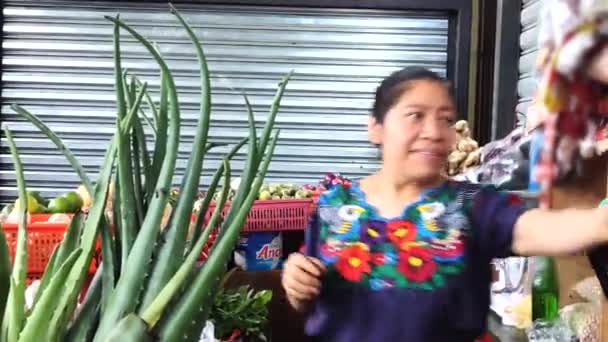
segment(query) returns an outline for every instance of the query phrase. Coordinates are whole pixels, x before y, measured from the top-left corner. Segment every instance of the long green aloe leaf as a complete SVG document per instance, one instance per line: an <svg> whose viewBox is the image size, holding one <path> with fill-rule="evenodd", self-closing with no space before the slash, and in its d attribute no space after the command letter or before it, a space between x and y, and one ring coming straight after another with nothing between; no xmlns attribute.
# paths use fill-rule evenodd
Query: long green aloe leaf
<svg viewBox="0 0 608 342"><path fill-rule="evenodd" d="M228 212L219 234L221 238L225 232L226 225L230 223L241 206L246 194L244 190L250 187L254 175L251 175L249 171L257 169L259 165L250 165L254 161L248 157L241 179L241 186L240 186ZM268 118L261 136L259 145L257 149L261 153L266 150L267 144L271 134L284 92L293 72L290 72L282 79L273 99Z"/></svg>
<svg viewBox="0 0 608 342"><path fill-rule="evenodd" d="M123 245L121 233L123 230L121 222L118 218L121 216L121 204L120 192L119 187L120 187L118 175L114 174L113 179L113 183L111 183L113 197L111 197L112 205L112 214L113 226L115 234L114 235L115 239L114 243L116 254L115 258L116 262L114 266L116 270L115 274L117 279L122 269L122 262L123 256L122 247Z"/></svg>
<svg viewBox="0 0 608 342"><path fill-rule="evenodd" d="M173 300L175 296L182 287L193 267L203 248L207 242L211 232L217 224L220 218L223 206L227 199L230 188L230 165L227 158L223 160L224 178L224 182L221 195L213 214L207 225L204 234L198 240L186 259L152 302L141 314L141 318L148 324L150 330L156 325L168 304Z"/></svg>
<svg viewBox="0 0 608 342"><path fill-rule="evenodd" d="M57 246L48 263L36 293L33 309L35 308L41 295L49 284L52 278L59 268L70 254L76 249L80 241L85 215L82 213L76 213L68 226L66 234L61 243Z"/></svg>
<svg viewBox="0 0 608 342"><path fill-rule="evenodd" d="M92 280L78 313L73 322L70 326L63 342L87 342L92 340L99 318L101 308L102 296L102 274L104 271L99 269Z"/></svg>
<svg viewBox="0 0 608 342"><path fill-rule="evenodd" d="M61 301L53 315L48 328L53 334L49 337L49 341L56 341L62 339L64 333L65 333L69 318L76 307L78 297L89 268L95 247L99 226L104 218L105 212L105 206L117 148L115 135L112 140L104 158L103 167L98 177L93 196L93 201L86 220L81 239L80 247L82 248L83 252L72 269L69 276L66 281L66 288L68 292L61 297Z"/></svg>
<svg viewBox="0 0 608 342"><path fill-rule="evenodd" d="M233 248L237 241L242 227L260 188L273 155L279 133L278 129L274 137L270 142L270 145L247 197L235 218L228 226L224 237L219 239L204 266L196 276L193 283L188 287L166 319L160 326L158 333L161 341L173 342L182 341L197 341L210 311L213 297L219 283L221 274L226 271L227 263Z"/></svg>
<svg viewBox="0 0 608 342"><path fill-rule="evenodd" d="M143 141L143 145L145 145L145 139L139 118L137 117L145 91L147 87L147 83L143 83L138 95L136 99L131 97L135 90L135 78L132 78L131 87L134 90L128 94L128 101L131 105L129 116L133 116L131 141L132 163L132 173L133 177L132 182L133 186L132 190L135 207L135 211L138 223L143 222L144 208L144 195L142 191L143 188L141 174L141 159L148 157L141 155L142 150L140 141ZM137 226L134 226L134 237L137 233Z"/></svg>
<svg viewBox="0 0 608 342"><path fill-rule="evenodd" d="M56 273L59 267L64 264L65 260L76 250L80 242L80 238L82 233L85 220L86 216L84 213L80 212L74 215L69 225L64 239L59 246L57 258L55 262L55 269L51 272Z"/></svg>
<svg viewBox="0 0 608 342"><path fill-rule="evenodd" d="M110 228L106 220L102 220L99 227L101 239L102 257L103 255L102 264L102 279L101 302L100 309L102 313L107 306L116 282L116 272L115 265L117 264L117 260L115 248L115 245L112 239Z"/></svg>
<svg viewBox="0 0 608 342"><path fill-rule="evenodd" d="M256 131L255 120L252 108L247 95L243 93L248 115L249 131L249 144L248 146L249 150L241 182L242 186L239 186L236 195L227 215L225 223L230 221L238 208L240 207L255 176L255 171L259 167L260 159L258 156L260 150L263 154L264 149L258 149L257 135ZM268 122L266 128L274 122L272 119L272 123ZM220 236L222 236L224 232L220 231Z"/></svg>
<svg viewBox="0 0 608 342"><path fill-rule="evenodd" d="M33 304L35 306L44 290L48 285L53 275L56 268L56 261L60 245L56 245L53 249L51 256L48 261L43 274L40 280Z"/></svg>
<svg viewBox="0 0 608 342"><path fill-rule="evenodd" d="M209 185L206 193L198 213L197 212L195 224L193 229L194 231L191 241L193 242L197 241L200 235L205 216L209 207L223 171L223 165L216 171ZM248 140L248 138L243 138L240 142L233 147L227 155L226 158L230 161ZM186 247L185 254L189 253L191 247L190 245Z"/></svg>
<svg viewBox="0 0 608 342"><path fill-rule="evenodd" d="M24 342L37 341L42 341L46 340L48 330L44 329L49 317L58 304L64 283L72 267L82 252L82 249L78 248L71 253L60 266L40 298L39 305L36 306L27 320L18 340Z"/></svg>
<svg viewBox="0 0 608 342"><path fill-rule="evenodd" d="M148 328L146 323L141 318L134 314L130 314L123 318L122 318L103 341L104 342L121 342L126 341L149 342L153 341L153 338L148 333Z"/></svg>
<svg viewBox="0 0 608 342"><path fill-rule="evenodd" d="M52 141L65 156L80 178L82 183L89 193L93 193L94 188L84 169L74 155L58 136L45 124L36 116L17 104L14 104L10 106L15 112L29 121L33 124Z"/></svg>
<svg viewBox="0 0 608 342"><path fill-rule="evenodd" d="M180 123L179 106L174 80L168 67L153 45L137 32L119 19L106 16L106 18L127 31L137 40L141 42L155 58L167 80L170 99L170 108L171 117L168 137L167 152L163 161L154 196L151 201L145 218L128 258L125 267L121 271L121 276L111 297L109 306L101 319L98 331L93 341L99 342L104 341L113 327L125 314L134 310L146 275L140 270L144 270L149 262L152 252L152 247L158 234L162 215L168 199L176 162L179 140Z"/></svg>
<svg viewBox="0 0 608 342"><path fill-rule="evenodd" d="M128 94L129 103L132 103L132 108L131 106L128 113L124 119L122 119L126 122L131 122L134 120L139 120L138 118L138 114L145 91L146 87L147 87L147 83L144 82L141 89L140 89L138 95L137 93L137 97L131 98L129 93L129 96ZM131 125L135 125L132 123L128 124ZM125 132L123 133L127 133L129 132Z"/></svg>
<svg viewBox="0 0 608 342"><path fill-rule="evenodd" d="M282 99L287 85L293 74L293 70L283 77L280 83L271 105L269 116L268 116L264 130L262 134L259 149L261 151L265 151L267 147L272 131L274 127L276 117L280 108Z"/></svg>
<svg viewBox="0 0 608 342"><path fill-rule="evenodd" d="M158 116L158 121L156 122L157 134L155 142L151 173L151 183L154 189L158 181L163 160L164 160L167 148L168 130L168 126L169 122L168 117L168 106L169 102L168 98L169 94L169 81L167 80L167 76L161 69L161 79L160 100ZM148 193L147 195L146 202L149 203L153 193ZM154 104L148 103L151 107Z"/></svg>
<svg viewBox="0 0 608 342"><path fill-rule="evenodd" d="M10 280L11 268L10 257L6 237L3 229L0 229L0 327L3 327L3 322L4 314L6 307L10 286ZM2 333L0 330L0 342L3 341Z"/></svg>
<svg viewBox="0 0 608 342"><path fill-rule="evenodd" d="M99 317L101 308L102 288L102 282L101 275L104 270L98 270L89 287L86 295L82 303L77 316L74 318L74 322L70 326L64 340L66 342L88 342L92 340L99 321Z"/></svg>
<svg viewBox="0 0 608 342"><path fill-rule="evenodd" d="M27 224L27 194L23 168L17 147L9 129L5 126L4 131L10 149L16 174L19 196L18 201L19 205L18 214L18 230L17 245L14 259L14 263L11 277L12 281L12 285L9 292L9 301L12 307L9 311L8 323L8 342L16 342L24 323L25 287L27 268L27 232L26 228Z"/></svg>
<svg viewBox="0 0 608 342"><path fill-rule="evenodd" d="M145 194L143 193L142 176L142 171L141 158L142 160L140 145L142 142L140 142L138 135L134 134L135 128L133 130L133 134L131 138L132 148L132 160L133 180L132 178L133 186L133 193L137 218L137 222L143 222L144 210L144 200ZM133 125L141 125L139 119ZM134 234L137 234L137 228ZM145 140L143 142L145 145Z"/></svg>
<svg viewBox="0 0 608 342"><path fill-rule="evenodd" d="M15 104L10 107L17 113L28 120L41 130L56 146L64 155L75 171L89 194L93 194L95 190L92 183L83 168L74 155L54 132L36 116L17 104ZM111 250L107 249L104 249L104 259L110 260L114 258L114 256L109 254ZM105 222L105 217L101 219ZM41 287L45 283L41 282ZM128 128L128 125L124 126ZM40 281L44 281L44 278Z"/></svg>
<svg viewBox="0 0 608 342"><path fill-rule="evenodd" d="M146 101L151 112L152 112L153 118L154 120L152 124L148 123L154 130L156 136L156 129L159 119L159 115L158 110L153 100L148 91L146 91L145 98L146 96ZM137 78L136 81L139 87L141 87L141 82ZM150 121L149 117L146 121ZM143 113L143 108L142 111ZM141 114L144 115L146 114Z"/></svg>
<svg viewBox="0 0 608 342"><path fill-rule="evenodd" d="M25 292L25 284L16 284L14 279L12 276L10 279L10 289L9 295L7 300L8 304L8 308L5 313L5 317L4 321L8 324L3 329L5 337L5 341L10 342L17 341L19 332L15 327L23 324L24 320L24 309L20 304L18 298L10 293L11 292Z"/></svg>
<svg viewBox="0 0 608 342"><path fill-rule="evenodd" d="M142 195L142 199L144 204L144 209L147 209L147 194L153 193L155 185L152 180L152 168L151 161L147 147L146 142L146 136L141 123L135 122L134 129L135 137L138 143L139 154L141 161L142 171L144 177L143 190L145 190Z"/></svg>
<svg viewBox="0 0 608 342"><path fill-rule="evenodd" d="M183 260L176 256L183 255L193 206L200 179L210 122L211 100L211 88L209 78L209 72L205 56L199 41L189 25L172 5L170 10L177 18L188 33L197 53L200 67L201 93L200 112L193 144L193 150L187 163L186 172L181 185L181 192L174 213L167 229L165 243L161 247L148 284L142 305L146 308L158 294L163 287L178 269Z"/></svg>
<svg viewBox="0 0 608 342"><path fill-rule="evenodd" d="M117 167L117 171L120 185L119 189L121 200L121 216L114 219L120 221L121 247L121 269L125 268L126 260L136 236L136 227L140 224L137 220L133 180L133 174L131 160L132 155L130 144L130 129L128 130L119 130L117 137L117 156L118 160ZM136 116L137 110L131 111L135 108L128 108L130 89L125 81L126 76L123 72L121 64L120 33L120 28L118 24L114 24L113 36L115 89L116 97L118 127L121 127L123 122L132 123L128 116ZM140 95L140 98L144 96L142 91Z"/></svg>

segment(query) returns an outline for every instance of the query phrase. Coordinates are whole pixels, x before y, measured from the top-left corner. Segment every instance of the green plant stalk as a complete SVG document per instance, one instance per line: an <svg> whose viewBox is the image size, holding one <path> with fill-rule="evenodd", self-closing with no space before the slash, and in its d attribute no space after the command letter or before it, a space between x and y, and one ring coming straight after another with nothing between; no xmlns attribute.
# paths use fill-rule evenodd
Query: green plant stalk
<svg viewBox="0 0 608 342"><path fill-rule="evenodd" d="M0 229L0 327L3 327L5 309L6 309L7 300L10 288L10 284L11 264L9 252L6 237L3 229ZM0 341L3 341L2 331L0 331Z"/></svg>
<svg viewBox="0 0 608 342"><path fill-rule="evenodd" d="M194 232L191 241L197 241L201 231L204 220L206 214L220 179L221 175L223 171L223 166L220 166L214 175L203 200L201 207L197 215L194 227ZM233 147L226 157L230 161L248 140L248 138L244 138L237 144ZM187 246L185 253L186 255L190 250L191 246Z"/></svg>
<svg viewBox="0 0 608 342"><path fill-rule="evenodd" d="M108 192L108 186L112 175L112 171L117 150L116 133L112 140L104 158L103 167L100 172L93 196L93 201L86 220L81 239L80 247L83 251L78 260L72 269L69 276L66 281L66 289L67 293L62 296L60 304L57 309L53 314L48 329L53 335L49 337L49 341L56 341L61 339L66 331L67 324L70 317L76 306L78 297L89 268L90 263L94 250L98 232L98 228L104 217L105 206Z"/></svg>
<svg viewBox="0 0 608 342"><path fill-rule="evenodd" d="M209 71L204 53L197 38L189 25L174 7L170 5L171 11L177 18L188 33L197 53L200 65L201 95L200 113L193 143L193 150L188 162L185 175L182 181L180 195L172 218L167 228L165 242L161 247L152 271L144 297L142 305L146 307L153 301L167 282L176 272L183 260L178 256L183 255L193 206L200 179L210 123L211 97L211 90L209 78Z"/></svg>
<svg viewBox="0 0 608 342"><path fill-rule="evenodd" d="M43 328L45 324L55 308L59 304L59 300L63 285L72 267L82 252L82 249L78 248L71 253L60 266L42 295L39 304L33 309L31 314L28 318L22 331L19 340L24 342L35 341L42 341L46 339L48 331Z"/></svg>
<svg viewBox="0 0 608 342"><path fill-rule="evenodd" d="M169 83L167 76L161 69L161 78L160 101L157 125L157 136L155 142L151 173L151 180L152 188L155 189L159 177L162 164L166 154L168 134L168 97L169 91L168 87ZM149 203L154 193L147 194L146 202ZM153 103L148 102L151 107Z"/></svg>
<svg viewBox="0 0 608 342"><path fill-rule="evenodd" d="M160 319L165 309L173 298L179 292L192 269L203 248L207 242L212 230L214 229L221 216L222 208L227 199L230 188L230 167L228 159L224 159L223 165L224 173L224 182L220 199L208 224L203 234L198 240L186 259L152 302L141 314L141 319L147 323L149 329L152 329Z"/></svg>
<svg viewBox="0 0 608 342"><path fill-rule="evenodd" d="M82 304L80 311L69 328L65 338L65 342L79 342L90 341L93 337L97 322L98 322L102 303L102 280L100 275L104 272L98 270L90 285Z"/></svg>
<svg viewBox="0 0 608 342"><path fill-rule="evenodd" d="M241 206L246 194L243 190L249 188L253 179L253 175L250 175L249 170L255 170L259 167L260 158L258 158L257 165L251 165L254 160L248 157L243 174L241 178L241 184L225 218L218 237L221 238L225 232L227 226L232 220ZM290 72L282 79L273 99L269 115L264 128L257 151L261 151L262 154L266 149L267 145L280 105L284 92L293 72Z"/></svg>
<svg viewBox="0 0 608 342"><path fill-rule="evenodd" d="M10 106L15 112L29 121L34 125L51 140L64 155L75 171L88 192L92 195L94 188L84 169L72 152L53 131L36 116L17 104L14 104Z"/></svg>
<svg viewBox="0 0 608 342"><path fill-rule="evenodd" d="M24 308L25 302L25 286L27 267L27 232L26 228L27 224L27 189L24 177L24 173L18 150L11 133L9 129L5 127L4 132L10 148L16 175L19 195L18 224L18 231L17 244L11 278L12 278L12 285L9 291L9 301L11 305L8 321L8 342L16 342L23 327L25 316Z"/></svg>
<svg viewBox="0 0 608 342"><path fill-rule="evenodd" d="M113 327L126 313L131 312L135 309L140 290L144 286L143 281L146 275L140 270L146 269L152 254L152 248L159 231L163 211L168 201L171 184L174 172L177 155L179 140L180 122L179 105L174 81L169 68L153 46L137 32L119 19L106 16L106 18L127 31L137 40L141 42L155 58L167 80L170 98L170 107L171 119L169 127L170 131L168 137L167 152L163 161L155 193L151 201L145 218L125 266L121 271L122 275L119 279L110 300L110 304L101 319L94 341L99 342L104 341Z"/></svg>
<svg viewBox="0 0 608 342"><path fill-rule="evenodd" d="M233 248L237 241L246 218L256 197L272 158L278 137L278 129L270 144L267 152L247 197L235 218L228 226L225 236L217 241L205 265L197 275L193 282L178 301L173 310L158 332L161 341L197 341L206 319L209 314L216 289L220 281L220 274L226 270L228 260Z"/></svg>

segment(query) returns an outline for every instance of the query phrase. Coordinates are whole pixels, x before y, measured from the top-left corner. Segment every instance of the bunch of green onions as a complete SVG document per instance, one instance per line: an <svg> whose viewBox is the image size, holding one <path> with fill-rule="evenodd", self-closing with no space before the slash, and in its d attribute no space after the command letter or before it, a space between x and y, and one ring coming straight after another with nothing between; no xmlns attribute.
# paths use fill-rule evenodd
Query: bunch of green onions
<svg viewBox="0 0 608 342"><path fill-rule="evenodd" d="M195 223L195 233L190 243L186 243L195 195L198 191L205 153L215 146L207 142L210 120L211 94L208 68L204 52L192 29L172 5L170 10L187 32L196 50L200 64L201 94L200 112L193 147L181 185L181 190L169 222L164 230L160 229L163 212L168 202L177 158L180 134L180 109L173 75L156 47L118 17L106 17L113 25L117 125L97 179L93 184L79 162L56 134L34 115L18 105L13 105L12 109L38 127L64 154L93 198L89 213L76 213L66 232L65 238L55 249L43 275L32 308L25 310L25 284L27 271L26 184L18 151L10 131L5 129L17 176L20 206L17 250L11 266L4 232L0 232L0 342L63 341L197 341L208 317L222 276L226 272L227 262L265 176L277 142L278 130L273 132L274 121L290 74L282 80L274 97L266 124L261 135L257 136L252 109L247 97L243 94L249 121L249 136L231 149L212 178ZM120 29L126 31L144 46L160 66L161 88L158 103L147 93L147 85L128 75L121 67ZM239 188L227 214L220 223L221 211L226 201L230 178L230 160L244 144L248 144L248 153ZM101 241L102 262L91 282L84 300L79 305L79 297L85 282L98 237ZM220 232L212 247L209 257L200 269L194 272L194 265L210 234L219 224ZM205 214L221 180L223 192L211 217L203 228ZM114 187L113 222L108 222L105 213L110 185ZM149 153L140 115L155 137L153 154ZM144 100L150 112L144 112Z"/></svg>

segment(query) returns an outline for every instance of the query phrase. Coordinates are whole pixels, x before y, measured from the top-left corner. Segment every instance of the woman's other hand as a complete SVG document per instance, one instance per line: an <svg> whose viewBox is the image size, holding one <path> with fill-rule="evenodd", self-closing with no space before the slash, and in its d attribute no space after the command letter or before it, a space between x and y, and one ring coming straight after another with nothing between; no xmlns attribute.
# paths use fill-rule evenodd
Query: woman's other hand
<svg viewBox="0 0 608 342"><path fill-rule="evenodd" d="M321 288L321 279L327 270L321 261L315 258L305 256L299 253L294 253L289 256L284 265L282 280L282 285L285 290L288 299L290 303L296 310L301 311L305 310L309 302L319 295Z"/></svg>

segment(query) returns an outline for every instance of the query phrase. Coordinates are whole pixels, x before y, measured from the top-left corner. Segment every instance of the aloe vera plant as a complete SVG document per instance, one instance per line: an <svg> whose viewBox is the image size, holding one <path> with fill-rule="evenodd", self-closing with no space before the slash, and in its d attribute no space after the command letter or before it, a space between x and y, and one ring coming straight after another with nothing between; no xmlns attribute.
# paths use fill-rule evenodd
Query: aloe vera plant
<svg viewBox="0 0 608 342"><path fill-rule="evenodd" d="M116 105L117 111L116 130L108 147L97 181L91 181L77 159L56 134L35 115L15 104L13 110L39 128L64 154L93 198L89 212L76 214L66 233L66 237L56 248L41 280L41 286L31 310L24 310L25 275L27 261L25 207L26 182L16 145L9 130L5 128L5 135L12 152L21 202L17 255L12 266L8 261L5 234L0 230L0 342L59 341L87 341L104 342L117 340L142 341L197 341L207 319L228 260L267 171L280 133L274 129L274 123L289 75L282 80L273 102L265 128L258 139L251 104L245 95L246 114L249 120L249 135L229 151L210 182L209 190L195 223L196 230L190 242L186 242L193 208L194 194L198 192L201 172L206 152L217 145L208 142L211 119L211 89L208 66L201 44L185 19L171 5L170 10L185 30L195 48L200 64L201 91L200 110L193 146L176 204L168 223L161 232L161 219L169 200L180 140L180 110L178 94L171 71L156 47L119 17L105 17L113 25ZM161 88L158 104L147 91L146 83L122 69L120 46L120 31L125 31L142 44L156 61L160 70ZM244 144L248 144L248 155L236 201L232 201L229 216L222 221L220 237L214 241L209 257L200 270L194 271L194 264L211 233L219 225L221 211L226 201L231 172L230 161ZM84 300L76 310L98 238L101 239L102 265L98 268ZM203 218L211 202L211 196L222 179L223 192L210 219L206 223ZM115 196L113 203L114 221L108 222L106 205L111 186ZM141 118L155 138L153 151L148 151Z"/></svg>

